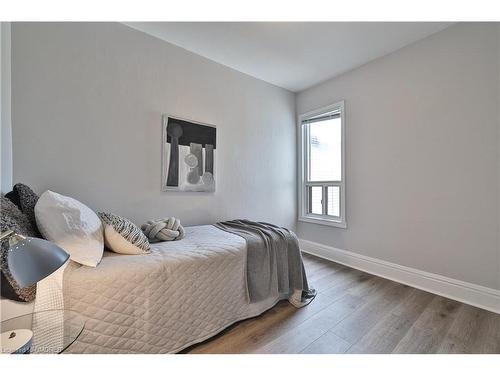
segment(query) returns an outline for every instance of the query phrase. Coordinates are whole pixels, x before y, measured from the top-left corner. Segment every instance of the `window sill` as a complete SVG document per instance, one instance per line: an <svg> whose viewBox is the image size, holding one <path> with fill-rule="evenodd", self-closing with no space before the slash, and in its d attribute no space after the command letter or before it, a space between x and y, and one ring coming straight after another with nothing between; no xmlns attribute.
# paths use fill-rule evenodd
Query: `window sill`
<svg viewBox="0 0 500 375"><path fill-rule="evenodd" d="M299 216L298 221L322 225L346 229L347 228L347 224L346 222L339 219L330 219L318 217L303 216Z"/></svg>

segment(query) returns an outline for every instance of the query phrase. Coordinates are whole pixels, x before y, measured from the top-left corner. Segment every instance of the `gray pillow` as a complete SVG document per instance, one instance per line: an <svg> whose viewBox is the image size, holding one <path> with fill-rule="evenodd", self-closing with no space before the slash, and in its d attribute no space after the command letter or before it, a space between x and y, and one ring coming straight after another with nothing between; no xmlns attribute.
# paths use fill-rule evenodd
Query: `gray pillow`
<svg viewBox="0 0 500 375"><path fill-rule="evenodd" d="M21 212L27 216L36 232L36 233L40 238L38 231L35 216L34 209L39 197L30 187L22 183L18 183L13 186L13 190L5 195L5 197L12 201L18 207Z"/></svg>
<svg viewBox="0 0 500 375"><path fill-rule="evenodd" d="M18 301L30 302L35 299L36 289L36 284L22 289L13 278L8 267L7 258L9 245L8 240L4 240L1 244L0 264L1 278L1 293L2 297ZM21 235L32 237L36 237L37 232L27 216L21 212L17 206L13 202L1 195L0 224L0 231L12 230Z"/></svg>
<svg viewBox="0 0 500 375"><path fill-rule="evenodd" d="M111 213L107 213L99 212L98 215L101 219L104 225L104 240L107 248L117 253L132 255L140 255L148 252L150 248L150 244L147 237L144 234L139 227L127 219Z"/></svg>

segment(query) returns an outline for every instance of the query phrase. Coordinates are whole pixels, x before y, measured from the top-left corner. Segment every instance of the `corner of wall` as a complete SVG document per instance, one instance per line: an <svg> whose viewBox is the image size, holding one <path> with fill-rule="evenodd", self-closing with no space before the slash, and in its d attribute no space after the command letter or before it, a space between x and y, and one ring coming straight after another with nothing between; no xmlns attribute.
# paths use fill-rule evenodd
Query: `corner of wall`
<svg viewBox="0 0 500 375"><path fill-rule="evenodd" d="M298 116L298 108L297 103L298 93L293 91L294 103L294 111L293 124L295 132L296 145L295 150L295 189L294 204L295 208L294 213L294 221L293 219L294 227L293 229L296 234L298 230L298 219L299 201L298 197L299 195L298 186L298 182L300 178L299 164L300 162L299 158L300 156L298 151L299 149L299 136L297 120Z"/></svg>
<svg viewBox="0 0 500 375"><path fill-rule="evenodd" d="M0 56L1 62L1 72L0 77L1 85L1 103L0 107L1 117L1 179L1 191L4 192L10 191L12 186L12 173L13 169L12 152L12 137L11 114L11 22L1 22L1 52Z"/></svg>
<svg viewBox="0 0 500 375"><path fill-rule="evenodd" d="M497 195L498 213L497 218L498 230L497 234L498 256L498 274L497 289L500 289L500 22L497 25L497 73L498 71L497 80L498 78L497 87L497 118L498 116L497 131L498 142L497 151L497 177L498 181L497 186Z"/></svg>

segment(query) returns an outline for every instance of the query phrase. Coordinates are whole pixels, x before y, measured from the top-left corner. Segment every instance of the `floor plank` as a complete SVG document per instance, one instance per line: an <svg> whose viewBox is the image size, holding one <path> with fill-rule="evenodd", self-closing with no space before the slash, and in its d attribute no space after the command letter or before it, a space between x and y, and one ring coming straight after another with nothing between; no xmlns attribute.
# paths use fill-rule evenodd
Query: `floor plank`
<svg viewBox="0 0 500 375"><path fill-rule="evenodd" d="M310 255L304 255L304 262L310 285L318 290L317 298L309 305L301 309L296 309L284 300L260 316L237 323L213 338L186 349L184 353L392 353L500 353L500 315L454 301Z"/></svg>
<svg viewBox="0 0 500 375"><path fill-rule="evenodd" d="M333 303L327 308L323 310L301 324L289 330L284 334L263 347L253 352L256 353L276 353L280 354L291 353L298 353L307 347L326 333L329 329L337 324L354 311L364 302L362 298L348 295Z"/></svg>
<svg viewBox="0 0 500 375"><path fill-rule="evenodd" d="M329 331L323 335L304 349L299 353L308 354L341 354L346 352L350 348L351 344Z"/></svg>
<svg viewBox="0 0 500 375"><path fill-rule="evenodd" d="M439 353L455 353L459 354L472 353L496 353L500 352L500 325L495 317L496 314L469 305L461 304L459 311L446 336L437 351Z"/></svg>
<svg viewBox="0 0 500 375"><path fill-rule="evenodd" d="M332 276L339 272L342 272L346 270L346 267L339 265L335 267L328 266L319 269L314 272L308 273L308 282L316 287L318 285L323 281L326 280L331 280Z"/></svg>
<svg viewBox="0 0 500 375"><path fill-rule="evenodd" d="M398 344L393 351L393 353L422 353L424 354L435 353L443 341L457 314L461 303L439 296L435 296L432 301Z"/></svg>
<svg viewBox="0 0 500 375"><path fill-rule="evenodd" d="M365 335L354 345L349 349L348 353L389 353L393 351L396 346L435 296L431 294L420 290L412 289L401 303L382 319Z"/></svg>
<svg viewBox="0 0 500 375"><path fill-rule="evenodd" d="M370 293L369 298L369 302L353 313L339 324L332 329L333 333L347 341L354 344L371 329L407 295L411 290L409 287L390 281L378 278L375 280L384 280L383 287Z"/></svg>
<svg viewBox="0 0 500 375"><path fill-rule="evenodd" d="M280 302L272 309L256 318L249 319L234 325L224 332L207 341L190 348L189 353L250 353L255 351L297 326L310 317L323 310L334 302L328 296L318 295L309 305L298 310L286 301Z"/></svg>
<svg viewBox="0 0 500 375"><path fill-rule="evenodd" d="M319 280L318 282L310 284L318 290L318 292L326 295L334 299L334 300L342 297L345 293L346 289L355 286L360 283L362 283L369 279L373 278L373 276L365 273L358 270L350 269L346 268L345 270L341 270L337 272L328 280Z"/></svg>

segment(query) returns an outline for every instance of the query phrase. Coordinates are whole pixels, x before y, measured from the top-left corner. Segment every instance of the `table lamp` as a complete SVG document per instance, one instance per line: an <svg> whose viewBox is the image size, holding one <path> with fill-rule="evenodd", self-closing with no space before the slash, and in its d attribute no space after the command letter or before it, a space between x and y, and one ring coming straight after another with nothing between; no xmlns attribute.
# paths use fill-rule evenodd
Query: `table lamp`
<svg viewBox="0 0 500 375"><path fill-rule="evenodd" d="M7 261L10 273L20 287L26 287L34 284L48 276L57 270L68 260L69 256L65 251L53 243L39 238L25 237L16 233L10 229L0 234L0 242L5 239L13 239L18 241L9 246ZM33 334L30 330L24 329L20 329L1 333L1 344L2 352L9 351L9 352L22 353L28 351Z"/></svg>

